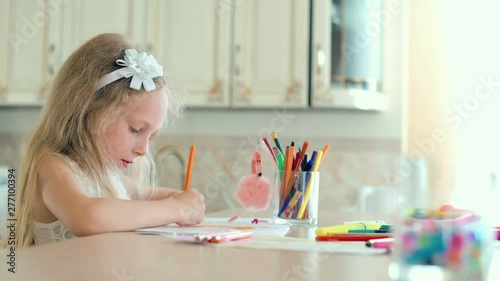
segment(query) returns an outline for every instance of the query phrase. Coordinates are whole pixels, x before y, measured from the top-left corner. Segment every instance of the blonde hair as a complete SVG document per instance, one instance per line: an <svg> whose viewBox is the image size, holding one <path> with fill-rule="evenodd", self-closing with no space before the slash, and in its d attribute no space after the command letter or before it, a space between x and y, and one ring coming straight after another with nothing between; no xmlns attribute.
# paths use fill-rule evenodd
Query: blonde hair
<svg viewBox="0 0 500 281"><path fill-rule="evenodd" d="M51 154L62 154L75 162L84 174L95 179L100 189L99 193L106 197L118 197L112 178L119 172L106 161L103 143L104 133L113 120L120 114L123 107L133 95L151 94L129 88L131 78L121 79L111 83L100 89L96 89L100 79L105 75L121 67L115 64L116 59L123 58L125 49L136 48L123 35L110 33L99 35L89 40L71 54L62 66L54 80L38 126L32 137L23 156L20 170L17 205L16 247L23 248L34 243L34 209L38 168L42 159ZM157 89L166 87L168 98L166 124L181 116L183 104L168 87L166 77L153 78ZM140 184L155 185L154 163L149 153L145 157L141 157L132 173Z"/></svg>

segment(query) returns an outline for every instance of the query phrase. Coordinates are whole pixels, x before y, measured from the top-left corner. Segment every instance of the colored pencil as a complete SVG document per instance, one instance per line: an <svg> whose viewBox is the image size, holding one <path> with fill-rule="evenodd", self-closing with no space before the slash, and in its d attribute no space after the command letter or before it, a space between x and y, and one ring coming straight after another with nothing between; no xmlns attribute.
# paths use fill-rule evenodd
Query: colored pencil
<svg viewBox="0 0 500 281"><path fill-rule="evenodd" d="M384 234L338 234L338 235L316 236L316 241L365 241L365 242L373 239L388 238L392 238L392 235Z"/></svg>
<svg viewBox="0 0 500 281"><path fill-rule="evenodd" d="M320 160L323 160L330 148L330 145L328 144L326 145L325 146L322 151L323 151L322 159Z"/></svg>
<svg viewBox="0 0 500 281"><path fill-rule="evenodd" d="M194 159L195 154L196 150L196 146L192 145L194 146L191 146L189 159L187 168L186 177L185 183L184 190L188 190L190 185L190 181Z"/></svg>

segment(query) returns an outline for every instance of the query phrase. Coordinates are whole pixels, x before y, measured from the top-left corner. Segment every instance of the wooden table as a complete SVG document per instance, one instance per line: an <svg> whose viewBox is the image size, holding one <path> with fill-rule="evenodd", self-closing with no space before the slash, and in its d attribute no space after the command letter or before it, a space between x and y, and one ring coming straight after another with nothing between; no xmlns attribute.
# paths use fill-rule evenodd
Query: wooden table
<svg viewBox="0 0 500 281"><path fill-rule="evenodd" d="M229 247L206 246L183 243L169 238L158 236L140 235L132 232L104 234L70 240L16 251L16 273L9 273L5 261L6 253L2 252L2 261L0 267L0 280L92 280L116 281L149 280L253 280L340 280L344 281L373 280L381 281L388 280L388 266L391 260L391 255L366 256L354 255L326 254L268 250L241 249ZM375 215L344 213L321 213L319 226L341 223L346 220L381 219ZM286 236L301 237L312 237L314 228L295 227ZM500 280L498 272L488 280Z"/></svg>

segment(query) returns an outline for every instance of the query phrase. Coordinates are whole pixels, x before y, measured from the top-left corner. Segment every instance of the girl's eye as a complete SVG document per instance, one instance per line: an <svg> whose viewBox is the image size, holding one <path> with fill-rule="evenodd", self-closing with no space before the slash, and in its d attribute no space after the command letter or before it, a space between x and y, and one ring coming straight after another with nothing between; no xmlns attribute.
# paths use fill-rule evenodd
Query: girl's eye
<svg viewBox="0 0 500 281"><path fill-rule="evenodd" d="M138 130L130 126L130 131L133 133L140 133L140 130Z"/></svg>

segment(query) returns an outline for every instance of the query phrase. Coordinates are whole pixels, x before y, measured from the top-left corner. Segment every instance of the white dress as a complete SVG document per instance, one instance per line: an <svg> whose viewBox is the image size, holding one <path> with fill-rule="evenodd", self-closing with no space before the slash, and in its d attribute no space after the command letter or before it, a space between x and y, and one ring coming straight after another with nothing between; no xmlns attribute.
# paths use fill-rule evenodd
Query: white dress
<svg viewBox="0 0 500 281"><path fill-rule="evenodd" d="M35 244L39 245L52 242L71 239L77 236L70 232L60 220L49 223L40 223L35 220L34 225L34 236ZM88 196L96 198L101 196L100 188L96 181L90 179L84 175L76 163L75 163L64 155L58 155L66 161L70 166L78 184ZM114 178L114 186L117 187L118 195L118 199L130 199L124 186L121 180Z"/></svg>

